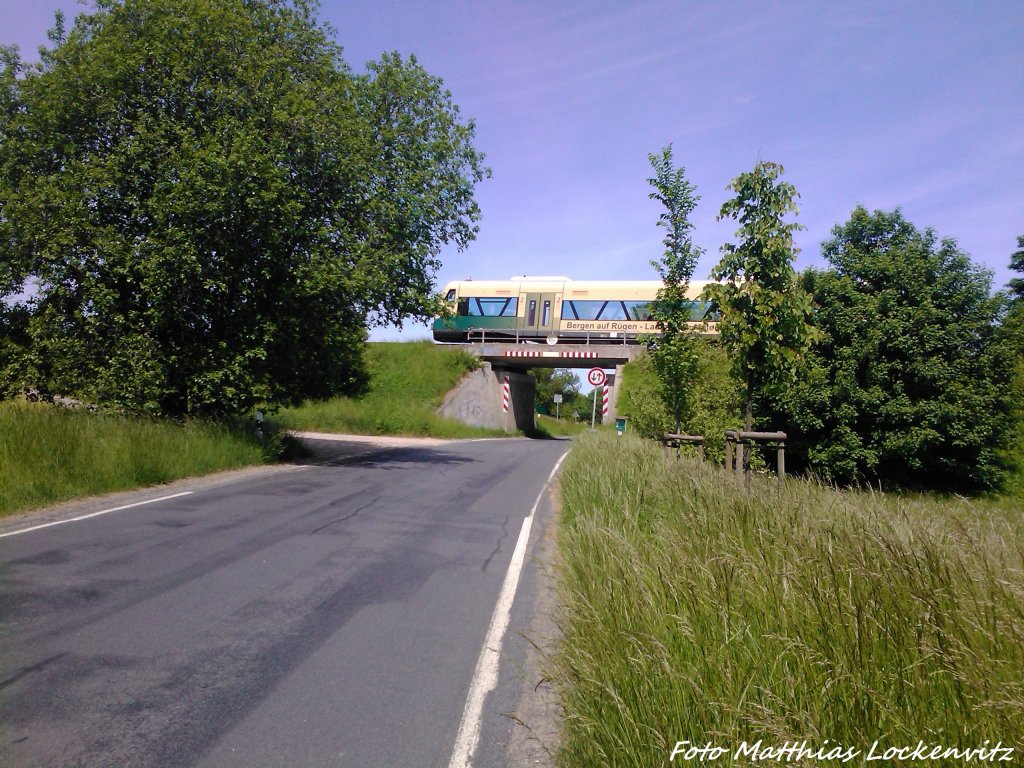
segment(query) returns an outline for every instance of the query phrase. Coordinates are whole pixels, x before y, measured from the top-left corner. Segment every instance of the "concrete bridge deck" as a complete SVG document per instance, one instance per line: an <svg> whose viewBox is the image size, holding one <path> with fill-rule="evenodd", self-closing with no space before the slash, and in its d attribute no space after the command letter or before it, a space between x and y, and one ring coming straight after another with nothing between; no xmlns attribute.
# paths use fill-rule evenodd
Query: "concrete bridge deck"
<svg viewBox="0 0 1024 768"><path fill-rule="evenodd" d="M528 344L473 343L457 345L496 368L512 370L527 370L533 368L594 368L613 369L635 359L641 347L634 344Z"/></svg>

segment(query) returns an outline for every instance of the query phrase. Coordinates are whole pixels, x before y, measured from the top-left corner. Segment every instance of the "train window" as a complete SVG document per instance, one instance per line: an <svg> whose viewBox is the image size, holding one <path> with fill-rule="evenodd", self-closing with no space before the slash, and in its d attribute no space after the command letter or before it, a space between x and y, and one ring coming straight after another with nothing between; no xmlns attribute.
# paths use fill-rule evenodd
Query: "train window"
<svg viewBox="0 0 1024 768"><path fill-rule="evenodd" d="M507 297L467 297L459 300L457 314L461 316L514 317L517 311L517 298Z"/></svg>
<svg viewBox="0 0 1024 768"><path fill-rule="evenodd" d="M545 300L543 305L542 324L543 326L547 326L550 324L551 304L550 300Z"/></svg>
<svg viewBox="0 0 1024 768"><path fill-rule="evenodd" d="M602 310L607 302L600 300L576 300L574 301L563 301L562 314L562 319L591 320L599 319Z"/></svg>
<svg viewBox="0 0 1024 768"><path fill-rule="evenodd" d="M449 289L445 297L445 301L451 301L455 299L456 293L456 289Z"/></svg>
<svg viewBox="0 0 1024 768"><path fill-rule="evenodd" d="M535 324L536 318L536 300L529 300L529 307L527 324L531 326Z"/></svg>
<svg viewBox="0 0 1024 768"><path fill-rule="evenodd" d="M691 321L716 321L720 319L720 314L711 311L711 302L695 301L691 303Z"/></svg>
<svg viewBox="0 0 1024 768"><path fill-rule="evenodd" d="M618 300L603 301L599 300L574 300L572 301L563 301L561 315L562 319L587 320L605 320L648 319L649 313L646 302L626 302ZM642 317L636 316L635 312L641 312ZM631 310L631 306L637 309Z"/></svg>
<svg viewBox="0 0 1024 768"><path fill-rule="evenodd" d="M624 304L630 319L637 321L646 321L650 320L651 307L650 302L642 301L626 301Z"/></svg>
<svg viewBox="0 0 1024 768"><path fill-rule="evenodd" d="M601 311L598 319L603 320L623 320L627 319L626 311L623 302L619 301L609 301Z"/></svg>

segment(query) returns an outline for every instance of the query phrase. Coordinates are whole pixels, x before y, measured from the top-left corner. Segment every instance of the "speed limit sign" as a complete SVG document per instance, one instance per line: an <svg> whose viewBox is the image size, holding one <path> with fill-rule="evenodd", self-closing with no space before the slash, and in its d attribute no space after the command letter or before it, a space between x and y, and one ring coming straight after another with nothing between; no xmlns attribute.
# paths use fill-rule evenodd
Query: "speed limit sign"
<svg viewBox="0 0 1024 768"><path fill-rule="evenodd" d="M606 381L606 376L603 370L595 367L588 371L587 378L589 384L595 387L604 385Z"/></svg>

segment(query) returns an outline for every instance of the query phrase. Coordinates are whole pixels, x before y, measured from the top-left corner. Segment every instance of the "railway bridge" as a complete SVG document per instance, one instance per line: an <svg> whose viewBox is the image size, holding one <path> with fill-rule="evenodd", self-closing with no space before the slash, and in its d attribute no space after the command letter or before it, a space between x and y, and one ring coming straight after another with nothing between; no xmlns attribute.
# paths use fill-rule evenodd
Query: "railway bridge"
<svg viewBox="0 0 1024 768"><path fill-rule="evenodd" d="M482 368L465 379L446 398L440 409L442 415L473 425L501 429L512 432L517 430L532 431L535 425L534 416L535 381L526 371L535 368L565 368L588 369L595 367L605 369L611 391L608 419L615 419L623 365L635 358L641 347L623 342L616 344L525 344L473 343L456 345L482 360ZM504 409L504 390L506 378L509 386L509 410Z"/></svg>

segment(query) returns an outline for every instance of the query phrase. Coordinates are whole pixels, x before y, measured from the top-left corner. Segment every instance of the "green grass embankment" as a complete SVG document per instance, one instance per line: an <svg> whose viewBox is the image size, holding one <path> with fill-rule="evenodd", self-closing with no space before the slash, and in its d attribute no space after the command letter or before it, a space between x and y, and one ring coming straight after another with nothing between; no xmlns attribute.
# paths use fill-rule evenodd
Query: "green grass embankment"
<svg viewBox="0 0 1024 768"><path fill-rule="evenodd" d="M277 419L287 429L375 435L404 435L452 438L504 435L502 431L476 428L437 416L436 411L447 392L453 388L464 375L477 367L477 359L462 350L425 342L368 344L366 360L371 379L369 391L363 397L353 398L340 397L321 401L307 401L300 406L282 410Z"/></svg>
<svg viewBox="0 0 1024 768"><path fill-rule="evenodd" d="M261 463L269 459L267 450L251 435L219 425L197 422L182 424L70 410L47 404L0 402L0 516L75 498L167 482L176 479Z"/></svg>
<svg viewBox="0 0 1024 768"><path fill-rule="evenodd" d="M675 743L685 740L735 749L743 740L777 746L806 740L812 748L840 745L862 751L858 764L876 739L888 746L915 746L919 742L978 748L987 740L1024 749L1024 513L1019 502L996 503L838 491L808 481L757 479L749 495L709 464L665 462L658 446L629 437L597 435L579 437L562 474L563 517L559 540L562 562L563 639L553 667L564 708L564 731L558 758L559 766L665 766ZM930 766L964 764L952 759L928 761ZM715 766L734 765L731 753L715 761Z"/></svg>

